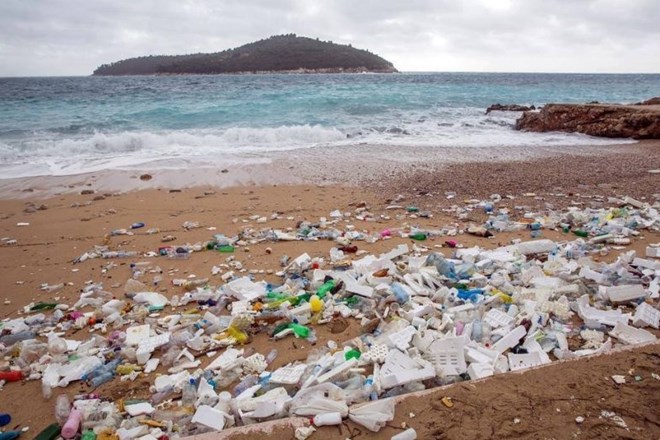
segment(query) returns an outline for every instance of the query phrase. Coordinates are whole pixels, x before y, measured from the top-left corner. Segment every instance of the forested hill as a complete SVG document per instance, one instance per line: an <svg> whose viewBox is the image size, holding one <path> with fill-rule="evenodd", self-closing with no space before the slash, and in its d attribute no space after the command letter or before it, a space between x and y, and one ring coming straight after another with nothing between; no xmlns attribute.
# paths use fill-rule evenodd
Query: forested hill
<svg viewBox="0 0 660 440"><path fill-rule="evenodd" d="M122 60L98 67L93 74L98 76L109 75L197 74L248 73L271 72L397 72L392 63L368 51L354 48L350 45L342 45L289 34L276 36L217 53L202 53L186 55L162 56L146 56Z"/></svg>

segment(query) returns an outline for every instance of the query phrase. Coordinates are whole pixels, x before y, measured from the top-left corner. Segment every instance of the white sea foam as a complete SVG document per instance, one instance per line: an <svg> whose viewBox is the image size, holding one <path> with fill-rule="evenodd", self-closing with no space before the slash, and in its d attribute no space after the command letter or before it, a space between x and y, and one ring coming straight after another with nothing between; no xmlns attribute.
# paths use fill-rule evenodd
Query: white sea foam
<svg viewBox="0 0 660 440"><path fill-rule="evenodd" d="M67 175L111 169L167 168L174 169L227 165L233 163L255 163L267 161L274 153L323 147L341 147L348 158L366 144L397 146L408 149L416 147L529 147L621 144L635 141L595 138L577 134L551 133L526 133L513 130L512 126L517 114L501 114L485 116L481 109L444 109L426 114L409 114L392 125L392 120L384 121L374 120L373 127L345 126L341 129L316 125L303 125L255 128L247 127L233 127L225 129L209 129L99 133L71 137L50 133L36 133L31 136L0 143L0 171L3 178L45 175Z"/></svg>

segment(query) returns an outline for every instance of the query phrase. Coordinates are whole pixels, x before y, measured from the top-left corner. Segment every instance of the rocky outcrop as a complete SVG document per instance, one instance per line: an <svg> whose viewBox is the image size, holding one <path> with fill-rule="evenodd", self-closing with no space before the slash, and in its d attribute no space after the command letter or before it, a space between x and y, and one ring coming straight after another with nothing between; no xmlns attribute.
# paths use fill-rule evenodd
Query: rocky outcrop
<svg viewBox="0 0 660 440"><path fill-rule="evenodd" d="M585 104L548 104L539 111L527 111L516 122L516 129L534 132L560 131L565 132L577 132L594 136L615 138L652 139L660 139L660 106L656 105L633 106L629 105Z"/></svg>
<svg viewBox="0 0 660 440"><path fill-rule="evenodd" d="M637 104L635 105L660 105L660 97L655 97Z"/></svg>
<svg viewBox="0 0 660 440"><path fill-rule="evenodd" d="M520 112L534 110L537 108L534 106L527 106L515 104L501 104L497 103L488 107L486 111L486 115L493 111L507 111Z"/></svg>

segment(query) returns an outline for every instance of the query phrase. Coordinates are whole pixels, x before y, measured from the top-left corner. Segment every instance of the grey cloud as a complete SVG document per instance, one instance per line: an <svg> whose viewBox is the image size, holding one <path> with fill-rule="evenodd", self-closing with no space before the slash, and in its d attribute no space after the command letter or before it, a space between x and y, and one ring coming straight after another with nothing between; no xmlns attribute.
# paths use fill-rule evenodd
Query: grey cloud
<svg viewBox="0 0 660 440"><path fill-rule="evenodd" d="M184 0L178 1L132 0L4 0L0 4L0 75L89 74L97 65L132 56L216 51L236 46L275 34L291 32L366 48L392 61L401 70L585 71L660 71L660 11L655 0L469 0L463 1L437 0L344 0L326 1L300 0Z"/></svg>

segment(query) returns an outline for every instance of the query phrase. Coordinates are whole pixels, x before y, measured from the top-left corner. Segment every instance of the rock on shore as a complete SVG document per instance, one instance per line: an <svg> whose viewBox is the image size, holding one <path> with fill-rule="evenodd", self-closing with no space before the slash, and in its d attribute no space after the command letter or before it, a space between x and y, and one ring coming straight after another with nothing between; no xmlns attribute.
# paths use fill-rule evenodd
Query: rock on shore
<svg viewBox="0 0 660 440"><path fill-rule="evenodd" d="M577 132L595 136L615 138L652 139L660 139L660 105L636 105L586 104L548 104L537 112L527 111L516 122L516 129L534 132L560 131L567 132Z"/></svg>

